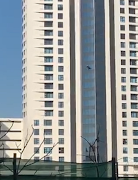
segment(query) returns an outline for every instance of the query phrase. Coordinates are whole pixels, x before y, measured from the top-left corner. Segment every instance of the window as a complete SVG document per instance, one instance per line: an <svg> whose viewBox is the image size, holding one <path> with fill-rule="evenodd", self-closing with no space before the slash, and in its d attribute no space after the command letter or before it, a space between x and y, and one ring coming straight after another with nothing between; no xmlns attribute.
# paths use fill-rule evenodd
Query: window
<svg viewBox="0 0 138 180"><path fill-rule="evenodd" d="M125 39L125 34L121 34L120 37L121 39Z"/></svg>
<svg viewBox="0 0 138 180"><path fill-rule="evenodd" d="M130 48L136 48L136 43L134 42L130 42L129 45Z"/></svg>
<svg viewBox="0 0 138 180"><path fill-rule="evenodd" d="M38 162L39 161L39 157L34 157L34 162Z"/></svg>
<svg viewBox="0 0 138 180"><path fill-rule="evenodd" d="M63 45L63 40L58 40L58 45Z"/></svg>
<svg viewBox="0 0 138 180"><path fill-rule="evenodd" d="M126 77L121 77L121 82L124 83L126 82Z"/></svg>
<svg viewBox="0 0 138 180"><path fill-rule="evenodd" d="M58 13L58 19L63 19L63 13Z"/></svg>
<svg viewBox="0 0 138 180"><path fill-rule="evenodd" d="M58 22L58 28L63 28L63 22Z"/></svg>
<svg viewBox="0 0 138 180"><path fill-rule="evenodd" d="M44 23L44 27L53 27L53 22L51 21L45 21Z"/></svg>
<svg viewBox="0 0 138 180"><path fill-rule="evenodd" d="M35 154L39 154L39 147L34 147L34 152Z"/></svg>
<svg viewBox="0 0 138 180"><path fill-rule="evenodd" d="M138 148L133 148L133 152L134 154L138 154Z"/></svg>
<svg viewBox="0 0 138 180"><path fill-rule="evenodd" d="M128 144L128 143L127 139L123 139L123 143L124 145Z"/></svg>
<svg viewBox="0 0 138 180"><path fill-rule="evenodd" d="M58 63L63 63L63 57L58 57Z"/></svg>
<svg viewBox="0 0 138 180"><path fill-rule="evenodd" d="M62 75L58 75L58 79L59 81L63 81L64 80L64 76Z"/></svg>
<svg viewBox="0 0 138 180"><path fill-rule="evenodd" d="M127 136L127 130L123 130L123 136Z"/></svg>
<svg viewBox="0 0 138 180"><path fill-rule="evenodd" d="M59 162L64 162L64 157L59 157Z"/></svg>
<svg viewBox="0 0 138 180"><path fill-rule="evenodd" d="M47 154L51 154L52 152L52 148L50 147L44 147L44 153Z"/></svg>
<svg viewBox="0 0 138 180"><path fill-rule="evenodd" d="M58 66L58 72L63 72L64 71L64 67L62 66Z"/></svg>
<svg viewBox="0 0 138 180"><path fill-rule="evenodd" d="M120 8L120 13L124 13L123 14L125 13L125 9L124 8Z"/></svg>
<svg viewBox="0 0 138 180"><path fill-rule="evenodd" d="M44 13L44 18L45 18L49 19L50 17L50 19L53 18L53 13Z"/></svg>
<svg viewBox="0 0 138 180"><path fill-rule="evenodd" d="M123 165L123 169L125 172L128 171L128 166L126 164L124 167Z"/></svg>
<svg viewBox="0 0 138 180"><path fill-rule="evenodd" d="M121 42L121 48L125 48L125 42Z"/></svg>
<svg viewBox="0 0 138 180"><path fill-rule="evenodd" d="M44 120L44 126L52 126L52 120Z"/></svg>
<svg viewBox="0 0 138 180"><path fill-rule="evenodd" d="M138 95L136 94L131 94L131 100L138 100Z"/></svg>
<svg viewBox="0 0 138 180"><path fill-rule="evenodd" d="M64 120L59 120L58 123L59 126L64 126Z"/></svg>
<svg viewBox="0 0 138 180"><path fill-rule="evenodd" d="M63 31L58 31L58 35L59 37L63 37Z"/></svg>
<svg viewBox="0 0 138 180"><path fill-rule="evenodd" d="M133 121L133 127L138 127L138 121Z"/></svg>
<svg viewBox="0 0 138 180"><path fill-rule="evenodd" d="M44 85L44 89L53 89L53 83L47 83L45 84Z"/></svg>
<svg viewBox="0 0 138 180"><path fill-rule="evenodd" d="M126 86L123 86L122 84L121 89L122 91L126 91Z"/></svg>
<svg viewBox="0 0 138 180"><path fill-rule="evenodd" d="M128 148L127 147L123 147L123 154L127 154L128 152Z"/></svg>
<svg viewBox="0 0 138 180"><path fill-rule="evenodd" d="M39 126L39 120L34 120L34 126Z"/></svg>
<svg viewBox="0 0 138 180"><path fill-rule="evenodd" d="M133 143L134 145L138 145L138 139L133 139Z"/></svg>
<svg viewBox="0 0 138 180"><path fill-rule="evenodd" d="M121 56L126 56L126 52L125 51L121 51Z"/></svg>
<svg viewBox="0 0 138 180"><path fill-rule="evenodd" d="M64 108L64 102L58 102L58 108Z"/></svg>
<svg viewBox="0 0 138 180"><path fill-rule="evenodd" d="M58 5L58 10L63 10L63 5L61 4Z"/></svg>
<svg viewBox="0 0 138 180"><path fill-rule="evenodd" d="M122 125L123 127L127 127L127 121L122 121Z"/></svg>
<svg viewBox="0 0 138 180"><path fill-rule="evenodd" d="M59 148L59 153L64 153L64 148L62 147Z"/></svg>
<svg viewBox="0 0 138 180"><path fill-rule="evenodd" d="M138 157L134 157L134 162L138 162Z"/></svg>
<svg viewBox="0 0 138 180"><path fill-rule="evenodd" d="M46 92L45 94L45 98L53 98L53 92Z"/></svg>
<svg viewBox="0 0 138 180"><path fill-rule="evenodd" d="M63 54L64 52L63 53L63 48L58 48L58 54Z"/></svg>
<svg viewBox="0 0 138 180"><path fill-rule="evenodd" d="M131 109L138 109L138 103L131 103Z"/></svg>
<svg viewBox="0 0 138 180"><path fill-rule="evenodd" d="M34 144L39 144L39 138L34 138Z"/></svg>
<svg viewBox="0 0 138 180"><path fill-rule="evenodd" d="M53 57L44 57L44 61L45 63L49 62L53 62Z"/></svg>
<svg viewBox="0 0 138 180"><path fill-rule="evenodd" d="M123 157L123 162L128 162L128 157Z"/></svg>
<svg viewBox="0 0 138 180"><path fill-rule="evenodd" d="M53 116L53 110L46 110L45 112L45 116Z"/></svg>
<svg viewBox="0 0 138 180"><path fill-rule="evenodd" d="M39 129L34 129L34 135L39 135Z"/></svg>
<svg viewBox="0 0 138 180"><path fill-rule="evenodd" d="M45 74L44 76L44 80L53 80L53 74Z"/></svg>
<svg viewBox="0 0 138 180"><path fill-rule="evenodd" d="M138 83L138 78L136 77L132 77L131 75L130 80L130 82L133 83Z"/></svg>
<svg viewBox="0 0 138 180"><path fill-rule="evenodd" d="M64 135L64 129L59 129L59 135Z"/></svg>
<svg viewBox="0 0 138 180"><path fill-rule="evenodd" d="M62 84L58 84L58 90L64 90L64 85Z"/></svg>
<svg viewBox="0 0 138 180"><path fill-rule="evenodd" d="M52 157L44 157L44 161L52 161Z"/></svg>
<svg viewBox="0 0 138 180"><path fill-rule="evenodd" d="M58 140L59 144L64 144L64 138L59 138L59 142Z"/></svg>
<svg viewBox="0 0 138 180"><path fill-rule="evenodd" d="M122 100L126 100L126 95L123 94L122 96Z"/></svg>
<svg viewBox="0 0 138 180"><path fill-rule="evenodd" d="M122 117L125 118L127 117L127 112L122 112Z"/></svg>
<svg viewBox="0 0 138 180"><path fill-rule="evenodd" d="M130 59L130 65L137 65L137 60L133 59Z"/></svg>
<svg viewBox="0 0 138 180"><path fill-rule="evenodd" d="M131 89L130 87L131 91L137 91L138 87L134 85L131 85Z"/></svg>
<svg viewBox="0 0 138 180"><path fill-rule="evenodd" d="M44 135L52 135L52 129L44 129Z"/></svg>
<svg viewBox="0 0 138 180"><path fill-rule="evenodd" d="M52 10L53 9L53 5L51 4L44 4L44 10Z"/></svg>
<svg viewBox="0 0 138 180"><path fill-rule="evenodd" d="M53 71L53 65L46 65L45 67L44 65L44 70L47 71Z"/></svg>
<svg viewBox="0 0 138 180"><path fill-rule="evenodd" d="M127 108L127 104L126 103L122 103L122 109L126 109Z"/></svg>
<svg viewBox="0 0 138 180"><path fill-rule="evenodd" d="M121 68L121 74L126 74L126 69L125 68Z"/></svg>
<svg viewBox="0 0 138 180"><path fill-rule="evenodd" d="M125 30L125 25L120 25L120 30Z"/></svg>
<svg viewBox="0 0 138 180"><path fill-rule="evenodd" d="M60 117L64 117L64 111L58 111L58 116Z"/></svg>
<svg viewBox="0 0 138 180"><path fill-rule="evenodd" d="M120 5L125 5L125 1L124 0L120 0Z"/></svg>
<svg viewBox="0 0 138 180"><path fill-rule="evenodd" d="M45 106L46 107L53 107L53 101L46 101L44 102Z"/></svg>
<svg viewBox="0 0 138 180"><path fill-rule="evenodd" d="M45 30L44 32L44 36L53 36L53 30Z"/></svg>
<svg viewBox="0 0 138 180"><path fill-rule="evenodd" d="M134 118L138 118L138 112L131 112L131 117Z"/></svg>
<svg viewBox="0 0 138 180"><path fill-rule="evenodd" d="M133 130L133 136L138 136L138 130Z"/></svg>
<svg viewBox="0 0 138 180"><path fill-rule="evenodd" d="M136 57L137 56L137 52L135 51L130 51L130 56L132 57Z"/></svg>
<svg viewBox="0 0 138 180"><path fill-rule="evenodd" d="M53 52L53 48L44 48L44 53L48 54L52 54Z"/></svg>
<svg viewBox="0 0 138 180"><path fill-rule="evenodd" d="M52 138L45 138L44 140L44 144L52 144Z"/></svg>
<svg viewBox="0 0 138 180"><path fill-rule="evenodd" d="M44 39L44 45L53 45L53 39Z"/></svg>
<svg viewBox="0 0 138 180"><path fill-rule="evenodd" d="M125 22L125 17L121 16L120 18L120 22Z"/></svg>
<svg viewBox="0 0 138 180"><path fill-rule="evenodd" d="M64 93L58 93L58 99L64 99Z"/></svg>

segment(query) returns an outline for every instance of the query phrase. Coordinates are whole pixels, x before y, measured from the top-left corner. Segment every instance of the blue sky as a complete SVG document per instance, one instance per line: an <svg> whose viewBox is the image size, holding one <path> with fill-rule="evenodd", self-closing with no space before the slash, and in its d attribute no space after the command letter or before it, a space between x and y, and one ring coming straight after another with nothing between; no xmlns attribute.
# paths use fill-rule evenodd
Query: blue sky
<svg viewBox="0 0 138 180"><path fill-rule="evenodd" d="M0 118L5 117L21 117L21 0L0 0L1 1L0 10Z"/></svg>

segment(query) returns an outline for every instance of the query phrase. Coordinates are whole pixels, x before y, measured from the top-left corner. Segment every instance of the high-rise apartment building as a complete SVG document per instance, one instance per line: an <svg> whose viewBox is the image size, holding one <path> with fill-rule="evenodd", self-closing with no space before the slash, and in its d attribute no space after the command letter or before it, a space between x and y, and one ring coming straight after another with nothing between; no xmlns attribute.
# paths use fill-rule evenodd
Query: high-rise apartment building
<svg viewBox="0 0 138 180"><path fill-rule="evenodd" d="M114 156L119 163L119 172L121 175L126 174L133 174L137 167L138 159L138 120L138 111L137 58L138 47L137 42L138 18L137 14L138 0L22 0L23 38L22 59L23 67L22 69L23 73L22 77L23 83L23 108L24 140L28 134L32 132L31 125L34 129L34 134L23 157L28 158L35 152L45 137L44 143L34 158L37 159L43 157L52 148L53 144L59 143L52 151L49 157L44 157L47 160L80 162L89 161L89 147L87 143L81 136L87 139L90 143L94 142L98 135L98 142L94 151L98 152L100 161L110 160Z"/></svg>

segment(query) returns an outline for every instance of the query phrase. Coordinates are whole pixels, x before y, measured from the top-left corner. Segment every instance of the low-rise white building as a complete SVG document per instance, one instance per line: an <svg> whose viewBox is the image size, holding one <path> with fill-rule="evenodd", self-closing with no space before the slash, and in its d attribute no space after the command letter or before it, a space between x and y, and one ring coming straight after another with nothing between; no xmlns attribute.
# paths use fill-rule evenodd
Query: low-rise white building
<svg viewBox="0 0 138 180"><path fill-rule="evenodd" d="M3 158L12 158L14 153L18 154L17 155L18 158L19 156L19 152L22 148L22 130L23 126L22 122L22 118L0 118L0 157Z"/></svg>

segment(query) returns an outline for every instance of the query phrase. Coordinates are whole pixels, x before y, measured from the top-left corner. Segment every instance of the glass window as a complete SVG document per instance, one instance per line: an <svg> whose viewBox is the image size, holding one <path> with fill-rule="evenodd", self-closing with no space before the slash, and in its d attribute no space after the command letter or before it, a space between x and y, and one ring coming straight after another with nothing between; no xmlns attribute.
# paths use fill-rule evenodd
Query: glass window
<svg viewBox="0 0 138 180"><path fill-rule="evenodd" d="M134 162L138 162L138 157L134 157Z"/></svg>
<svg viewBox="0 0 138 180"><path fill-rule="evenodd" d="M52 120L44 120L44 126L52 126Z"/></svg>
<svg viewBox="0 0 138 180"><path fill-rule="evenodd" d="M64 93L58 93L58 98L60 99L64 99Z"/></svg>
<svg viewBox="0 0 138 180"><path fill-rule="evenodd" d="M58 28L63 28L63 22L58 22Z"/></svg>
<svg viewBox="0 0 138 180"><path fill-rule="evenodd" d="M45 107L53 107L53 101L45 101L44 104Z"/></svg>
<svg viewBox="0 0 138 180"><path fill-rule="evenodd" d="M53 9L53 5L51 4L44 4L44 10L52 10Z"/></svg>
<svg viewBox="0 0 138 180"><path fill-rule="evenodd" d="M134 145L138 145L138 139L133 139L133 143Z"/></svg>
<svg viewBox="0 0 138 180"><path fill-rule="evenodd" d="M45 98L53 98L53 92L46 92L45 94Z"/></svg>
<svg viewBox="0 0 138 180"><path fill-rule="evenodd" d="M63 13L58 13L58 19L63 19Z"/></svg>
<svg viewBox="0 0 138 180"><path fill-rule="evenodd" d="M53 62L53 57L44 57L44 62L46 63L49 62L47 63L52 62Z"/></svg>
<svg viewBox="0 0 138 180"><path fill-rule="evenodd" d="M39 129L34 129L34 135L39 135Z"/></svg>
<svg viewBox="0 0 138 180"><path fill-rule="evenodd" d="M121 48L125 48L125 42L121 42Z"/></svg>
<svg viewBox="0 0 138 180"><path fill-rule="evenodd" d="M121 74L126 74L126 69L125 68L121 68Z"/></svg>
<svg viewBox="0 0 138 180"><path fill-rule="evenodd" d="M121 88L122 91L126 91L126 86L122 85Z"/></svg>
<svg viewBox="0 0 138 180"><path fill-rule="evenodd" d="M138 103L131 103L131 109L138 109Z"/></svg>
<svg viewBox="0 0 138 180"><path fill-rule="evenodd" d="M131 112L131 117L134 118L138 118L138 112Z"/></svg>
<svg viewBox="0 0 138 180"><path fill-rule="evenodd" d="M45 138L44 140L44 144L52 144L52 138Z"/></svg>
<svg viewBox="0 0 138 180"><path fill-rule="evenodd" d="M59 157L59 162L64 162L64 157Z"/></svg>
<svg viewBox="0 0 138 180"><path fill-rule="evenodd" d="M138 130L133 130L133 136L138 136Z"/></svg>
<svg viewBox="0 0 138 180"><path fill-rule="evenodd" d="M64 66L58 66L58 72L63 72L64 70Z"/></svg>
<svg viewBox="0 0 138 180"><path fill-rule="evenodd" d="M53 71L53 65L46 65L45 67L44 65L44 70L47 71Z"/></svg>
<svg viewBox="0 0 138 180"><path fill-rule="evenodd" d="M128 162L128 157L123 157L123 162Z"/></svg>
<svg viewBox="0 0 138 180"><path fill-rule="evenodd" d="M64 75L58 75L58 79L59 81L63 81L64 79Z"/></svg>
<svg viewBox="0 0 138 180"><path fill-rule="evenodd" d="M44 135L52 135L52 129L44 129Z"/></svg>
<svg viewBox="0 0 138 180"><path fill-rule="evenodd" d="M58 35L59 37L63 37L63 31L58 31Z"/></svg>
<svg viewBox="0 0 138 180"><path fill-rule="evenodd" d="M63 48L58 48L58 54L64 54L64 52Z"/></svg>
<svg viewBox="0 0 138 180"><path fill-rule="evenodd" d="M123 136L127 136L127 130L123 130Z"/></svg>
<svg viewBox="0 0 138 180"><path fill-rule="evenodd" d="M59 144L64 144L64 138L59 138Z"/></svg>
<svg viewBox="0 0 138 180"><path fill-rule="evenodd" d="M63 10L63 5L61 4L58 5L58 10Z"/></svg>
<svg viewBox="0 0 138 180"><path fill-rule="evenodd" d="M120 18L120 22L125 22L125 17L121 16Z"/></svg>
<svg viewBox="0 0 138 180"><path fill-rule="evenodd" d="M35 154L39 154L39 147L34 147L34 152Z"/></svg>
<svg viewBox="0 0 138 180"><path fill-rule="evenodd" d="M52 157L44 157L44 161L52 161Z"/></svg>
<svg viewBox="0 0 138 180"><path fill-rule="evenodd" d="M121 77L121 82L126 82L126 77Z"/></svg>
<svg viewBox="0 0 138 180"><path fill-rule="evenodd" d="M52 152L52 148L50 147L44 147L44 153L47 154L51 154Z"/></svg>
<svg viewBox="0 0 138 180"><path fill-rule="evenodd" d="M63 63L63 57L58 57L58 63Z"/></svg>
<svg viewBox="0 0 138 180"><path fill-rule="evenodd" d="M122 117L125 118L127 117L127 112L122 112Z"/></svg>
<svg viewBox="0 0 138 180"><path fill-rule="evenodd" d="M64 85L62 84L58 84L58 90L64 90Z"/></svg>
<svg viewBox="0 0 138 180"><path fill-rule="evenodd" d="M44 80L53 80L53 74L45 74L44 76Z"/></svg>
<svg viewBox="0 0 138 180"><path fill-rule="evenodd" d="M64 120L59 120L58 123L59 126L64 126Z"/></svg>
<svg viewBox="0 0 138 180"><path fill-rule="evenodd" d="M58 116L60 117L64 117L64 111L58 111Z"/></svg>
<svg viewBox="0 0 138 180"><path fill-rule="evenodd" d="M125 172L128 171L128 166L126 164L124 167L123 165L123 169Z"/></svg>
<svg viewBox="0 0 138 180"><path fill-rule="evenodd" d="M128 143L127 139L123 139L123 144L125 145L129 144Z"/></svg>
<svg viewBox="0 0 138 180"><path fill-rule="evenodd" d="M44 36L53 36L53 30L45 30L44 32Z"/></svg>
<svg viewBox="0 0 138 180"><path fill-rule="evenodd" d="M48 54L52 54L53 52L53 48L44 48L44 53Z"/></svg>
<svg viewBox="0 0 138 180"><path fill-rule="evenodd" d="M128 152L128 148L127 147L123 147L123 154L127 154Z"/></svg>
<svg viewBox="0 0 138 180"><path fill-rule="evenodd" d="M122 125L123 127L127 127L127 121L122 121Z"/></svg>
<svg viewBox="0 0 138 180"><path fill-rule="evenodd" d="M53 89L53 83L47 83L45 84L44 85L44 89Z"/></svg>
<svg viewBox="0 0 138 180"><path fill-rule="evenodd" d="M39 120L34 120L34 126L39 126Z"/></svg>
<svg viewBox="0 0 138 180"><path fill-rule="evenodd" d="M64 102L58 102L58 108L64 108Z"/></svg>
<svg viewBox="0 0 138 180"><path fill-rule="evenodd" d="M45 116L53 116L53 110L46 110L45 112Z"/></svg>
<svg viewBox="0 0 138 180"><path fill-rule="evenodd" d="M124 0L120 0L120 5L125 5L125 1Z"/></svg>
<svg viewBox="0 0 138 180"><path fill-rule="evenodd" d="M134 154L138 154L138 148L133 148L133 152Z"/></svg>
<svg viewBox="0 0 138 180"><path fill-rule="evenodd" d="M52 13L46 12L48 13L44 13L44 18L45 18L49 19L50 17L50 19L53 18L53 13Z"/></svg>
<svg viewBox="0 0 138 180"><path fill-rule="evenodd" d="M59 148L59 153L64 153L64 148L62 147Z"/></svg>
<svg viewBox="0 0 138 180"><path fill-rule="evenodd" d="M59 135L64 135L64 129L59 129Z"/></svg>
<svg viewBox="0 0 138 180"><path fill-rule="evenodd" d="M39 144L39 138L34 138L34 144Z"/></svg>

